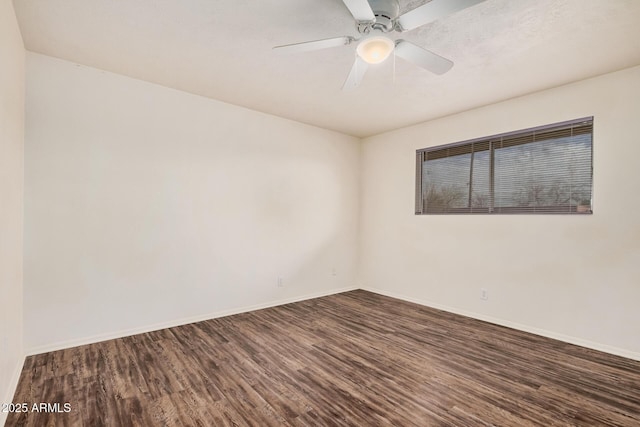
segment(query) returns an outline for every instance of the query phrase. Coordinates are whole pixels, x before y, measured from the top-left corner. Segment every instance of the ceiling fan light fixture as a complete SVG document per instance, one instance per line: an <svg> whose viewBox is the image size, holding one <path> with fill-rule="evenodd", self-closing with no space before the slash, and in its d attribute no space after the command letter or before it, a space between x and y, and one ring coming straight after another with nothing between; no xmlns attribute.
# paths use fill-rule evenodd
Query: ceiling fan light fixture
<svg viewBox="0 0 640 427"><path fill-rule="evenodd" d="M394 49L395 43L389 38L381 36L376 36L374 37L366 38L359 43L356 50L359 57L366 62L370 64L378 64L386 60Z"/></svg>

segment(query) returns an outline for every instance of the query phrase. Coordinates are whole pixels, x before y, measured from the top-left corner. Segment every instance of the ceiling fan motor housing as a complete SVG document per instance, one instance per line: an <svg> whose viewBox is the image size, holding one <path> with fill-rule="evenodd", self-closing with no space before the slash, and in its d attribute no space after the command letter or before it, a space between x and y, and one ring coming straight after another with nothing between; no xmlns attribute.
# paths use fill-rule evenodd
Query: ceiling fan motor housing
<svg viewBox="0 0 640 427"><path fill-rule="evenodd" d="M368 32L372 29L379 30L385 32L391 32L394 28L395 20L399 15L400 10L398 0L368 0L376 19L373 24L367 25L366 32Z"/></svg>

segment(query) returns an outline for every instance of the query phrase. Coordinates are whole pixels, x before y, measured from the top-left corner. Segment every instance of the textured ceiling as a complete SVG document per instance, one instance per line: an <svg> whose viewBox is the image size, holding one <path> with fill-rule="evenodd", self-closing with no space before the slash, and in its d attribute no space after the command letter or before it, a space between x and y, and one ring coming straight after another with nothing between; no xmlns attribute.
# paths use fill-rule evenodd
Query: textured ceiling
<svg viewBox="0 0 640 427"><path fill-rule="evenodd" d="M640 0L489 0L407 33L393 33L392 38L403 38L453 60L456 65L447 73L439 77L399 59L370 68L360 88L344 93L341 88L354 59L355 45L285 56L272 51L272 46L345 35L357 36L353 18L340 0L13 0L27 50L117 73L360 137L367 136L551 87L640 64ZM400 0L402 13L424 3L428 0Z"/></svg>

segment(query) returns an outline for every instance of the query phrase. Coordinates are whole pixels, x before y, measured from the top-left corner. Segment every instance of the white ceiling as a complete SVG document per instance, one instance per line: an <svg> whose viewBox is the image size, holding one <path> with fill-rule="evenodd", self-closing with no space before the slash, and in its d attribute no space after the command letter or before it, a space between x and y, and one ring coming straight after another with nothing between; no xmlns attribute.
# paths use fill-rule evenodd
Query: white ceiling
<svg viewBox="0 0 640 427"><path fill-rule="evenodd" d="M341 88L354 59L355 45L293 55L276 54L271 48L278 45L345 35L357 36L353 18L340 0L13 0L27 50L117 73L360 137L367 136L547 88L640 64L640 0L489 0L407 33L392 33L394 38L404 38L454 61L454 68L445 75L437 76L399 59L395 63L395 82L393 60L370 69L360 88L344 93ZM400 0L402 13L422 4L429 0Z"/></svg>

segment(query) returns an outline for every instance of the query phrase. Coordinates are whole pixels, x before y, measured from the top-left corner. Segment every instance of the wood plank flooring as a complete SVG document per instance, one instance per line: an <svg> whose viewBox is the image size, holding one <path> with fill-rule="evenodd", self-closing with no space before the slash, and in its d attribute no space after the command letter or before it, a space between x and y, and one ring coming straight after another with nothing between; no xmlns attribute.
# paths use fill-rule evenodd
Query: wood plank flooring
<svg viewBox="0 0 640 427"><path fill-rule="evenodd" d="M9 415L6 426L497 426L640 426L640 362L633 361L363 291L355 291L30 357L26 361L14 402L71 403L71 413L30 412Z"/></svg>

